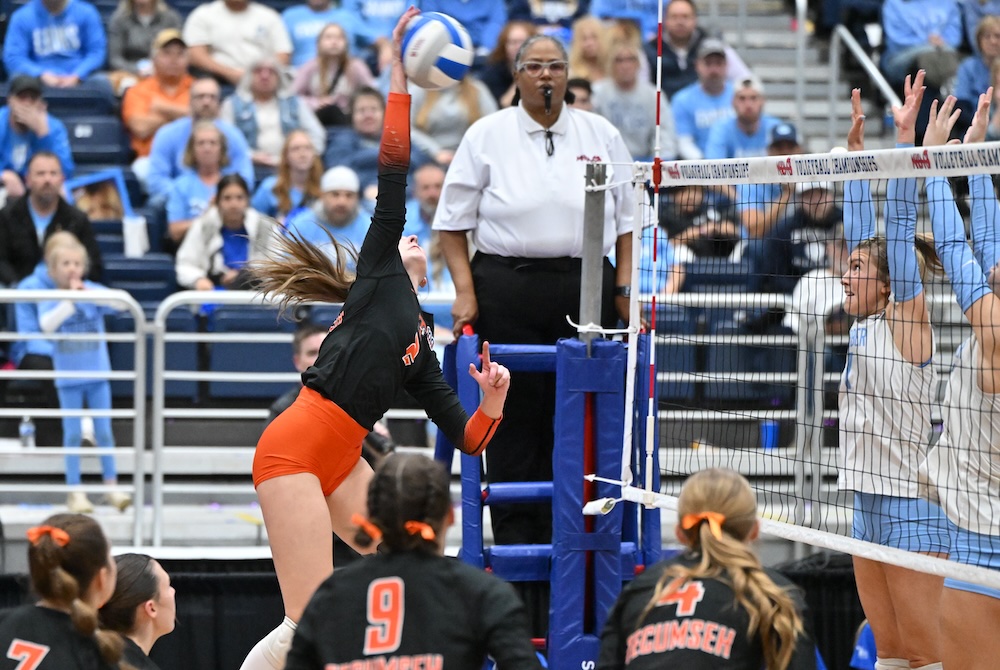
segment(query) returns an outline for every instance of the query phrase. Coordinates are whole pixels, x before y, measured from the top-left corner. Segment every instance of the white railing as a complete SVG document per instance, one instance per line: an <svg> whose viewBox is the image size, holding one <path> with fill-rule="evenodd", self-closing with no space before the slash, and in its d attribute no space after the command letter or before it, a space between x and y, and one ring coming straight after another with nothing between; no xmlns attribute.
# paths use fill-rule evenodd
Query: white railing
<svg viewBox="0 0 1000 670"><path fill-rule="evenodd" d="M112 456L132 455L133 459L132 484L128 486L86 485L71 488L88 492L106 492L118 489L130 490L133 496L133 516L132 541L138 545L142 540L144 488L144 461L146 409L145 378L146 366L146 323L143 309L127 291L112 289L80 291L62 290L32 290L0 289L0 306L17 303L63 300L75 302L97 302L119 305L132 316L136 330L131 333L22 333L0 332L0 341L53 340L122 341L134 343L134 365L131 371L91 372L72 372L29 370L14 370L0 371L0 380L44 380L60 378L95 378L132 381L136 390L131 409L101 409L70 410L46 408L0 407L0 418L15 418L27 416L34 418L57 418L65 416L105 416L133 421L132 447L98 448L37 448L30 451L33 456L61 458L69 454ZM0 482L0 492L24 493L33 492L68 492L70 487L62 485ZM25 456L23 449L0 450L0 459L13 459Z"/></svg>

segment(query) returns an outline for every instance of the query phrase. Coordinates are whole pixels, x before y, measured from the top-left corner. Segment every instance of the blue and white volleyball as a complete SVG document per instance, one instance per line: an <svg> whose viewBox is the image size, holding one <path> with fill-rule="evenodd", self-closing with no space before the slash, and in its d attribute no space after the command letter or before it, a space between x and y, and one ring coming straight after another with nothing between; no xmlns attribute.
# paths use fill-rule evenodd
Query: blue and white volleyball
<svg viewBox="0 0 1000 670"><path fill-rule="evenodd" d="M408 78L416 85L429 90L444 89L457 84L467 73L473 62L474 52L472 41L466 29L452 17L438 12L426 12L412 18L406 28L402 43L403 65Z"/></svg>

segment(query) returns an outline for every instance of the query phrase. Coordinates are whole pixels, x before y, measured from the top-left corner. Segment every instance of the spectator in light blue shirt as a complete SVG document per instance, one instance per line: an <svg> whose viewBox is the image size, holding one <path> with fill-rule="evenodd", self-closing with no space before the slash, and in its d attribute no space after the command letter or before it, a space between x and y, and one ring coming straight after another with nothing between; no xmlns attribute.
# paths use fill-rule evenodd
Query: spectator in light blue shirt
<svg viewBox="0 0 1000 670"><path fill-rule="evenodd" d="M194 123L204 120L213 122L226 138L228 154L228 163L224 168L223 174L238 173L250 184L254 183L255 175L248 143L239 130L233 125L218 118L220 107L220 87L213 78L201 78L192 84L190 94L191 116L175 120L161 127L155 134L148 159L143 166L138 159L133 168L140 180L144 180L148 194L163 200L168 195L172 182L184 169L184 152Z"/></svg>
<svg viewBox="0 0 1000 670"><path fill-rule="evenodd" d="M6 192L7 199L11 201L24 195L24 180L31 157L42 151L52 152L58 159L65 177L72 177L74 165L66 129L62 122L46 112L45 101L41 98L42 89L40 81L35 77L28 75L19 75L9 83L7 107L0 108L0 185Z"/></svg>
<svg viewBox="0 0 1000 670"><path fill-rule="evenodd" d="M498 41L499 35L507 20L507 8L504 0L477 0L473 3L466 0L422 0L420 5L423 12L439 12L451 16L461 23L468 31L478 55L485 56L490 52Z"/></svg>
<svg viewBox="0 0 1000 670"><path fill-rule="evenodd" d="M648 40L657 37L657 21L659 4L665 0L591 0L590 13L600 18L627 19L635 22L641 30L643 40Z"/></svg>
<svg viewBox="0 0 1000 670"><path fill-rule="evenodd" d="M74 87L104 65L107 54L107 38L99 12L93 5L83 0L33 0L13 12L7 29L3 51L4 66L10 75L25 74L39 77L47 87ZM104 84L110 94L110 85Z"/></svg>
<svg viewBox="0 0 1000 670"><path fill-rule="evenodd" d="M994 15L1000 15L1000 0L961 0L961 7L968 45L972 48L975 53L979 53L977 34L978 27L981 21L985 16Z"/></svg>
<svg viewBox="0 0 1000 670"><path fill-rule="evenodd" d="M321 181L322 198L309 208L289 218L286 225L288 231L325 250L333 257L331 236L343 246L359 252L370 225L370 215L360 207L360 181L357 174L347 166L336 166L326 171ZM353 261L349 266L353 271Z"/></svg>
<svg viewBox="0 0 1000 670"><path fill-rule="evenodd" d="M393 29L401 16L413 2L409 0L341 0L341 7L353 15L361 19L369 43L373 45L377 52L378 70L384 69L390 62L392 55L392 48L390 39Z"/></svg>
<svg viewBox="0 0 1000 670"><path fill-rule="evenodd" d="M737 210L740 222L744 226L747 236L752 239L762 239L778 221L784 218L793 189L791 184L771 184L741 184L737 186ZM767 153L771 156L789 156L803 153L796 128L791 123L781 122L772 128L770 133Z"/></svg>
<svg viewBox="0 0 1000 670"><path fill-rule="evenodd" d="M290 64L296 69L316 56L317 39L324 26L333 22L343 29L352 51L367 46L369 39L366 28L361 18L344 7L337 6L330 0L309 0L305 3L291 6L282 11L282 18L292 41L293 50Z"/></svg>
<svg viewBox="0 0 1000 670"><path fill-rule="evenodd" d="M733 99L734 117L718 121L710 130L705 155L706 159L741 158L763 156L767 154L768 139L771 129L780 122L777 118L764 114L765 95L762 83L756 77L748 77L736 83Z"/></svg>
<svg viewBox="0 0 1000 670"><path fill-rule="evenodd" d="M674 115L679 155L684 159L694 160L703 158L707 147L709 132L714 124L735 115L732 105L733 86L726 78L727 68L726 45L720 40L706 37L699 46L696 66L698 81L678 91L671 100Z"/></svg>
<svg viewBox="0 0 1000 670"><path fill-rule="evenodd" d="M957 49L962 41L962 31L961 14L956 0L885 0L883 7L883 22L885 48L879 65L890 84L900 85L913 68L917 58L938 49Z"/></svg>
<svg viewBox="0 0 1000 670"><path fill-rule="evenodd" d="M958 104L962 111L962 120L966 125L970 123L977 104L979 95L985 92L992 83L991 66L1000 55L1000 16L985 16L976 30L976 38L977 52L963 60L958 70L953 93L958 100Z"/></svg>

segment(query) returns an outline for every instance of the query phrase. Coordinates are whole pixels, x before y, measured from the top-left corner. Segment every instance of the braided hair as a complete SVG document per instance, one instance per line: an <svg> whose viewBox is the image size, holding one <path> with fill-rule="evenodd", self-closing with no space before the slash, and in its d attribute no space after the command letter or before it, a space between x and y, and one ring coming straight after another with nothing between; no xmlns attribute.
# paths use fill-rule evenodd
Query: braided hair
<svg viewBox="0 0 1000 670"><path fill-rule="evenodd" d="M369 486L367 502L369 521L360 527L355 541L362 546L369 546L380 533L382 539L381 552L419 552L433 554L438 552L439 540L444 532L451 505L449 486L449 474L443 465L423 455L394 453L385 459L377 469Z"/></svg>
<svg viewBox="0 0 1000 670"><path fill-rule="evenodd" d="M121 658L124 641L115 633L100 629L97 609L81 598L101 569L110 566L110 545L101 528L93 518L80 514L56 514L45 520L41 526L31 529L39 532L29 545L28 558L32 587L37 594L47 601L69 611L73 626L80 635L94 638L103 661L115 666Z"/></svg>

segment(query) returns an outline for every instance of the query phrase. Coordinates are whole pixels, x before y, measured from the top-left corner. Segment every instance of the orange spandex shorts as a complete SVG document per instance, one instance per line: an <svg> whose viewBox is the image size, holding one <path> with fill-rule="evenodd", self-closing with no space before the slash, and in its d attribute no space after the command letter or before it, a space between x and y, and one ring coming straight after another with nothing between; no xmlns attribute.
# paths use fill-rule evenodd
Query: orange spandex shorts
<svg viewBox="0 0 1000 670"><path fill-rule="evenodd" d="M262 482L276 477L307 472L319 477L324 496L328 496L346 479L361 456L362 442L369 431L357 423L339 406L309 387L303 387L293 404L268 425L258 442L253 463L253 479L255 488Z"/></svg>

